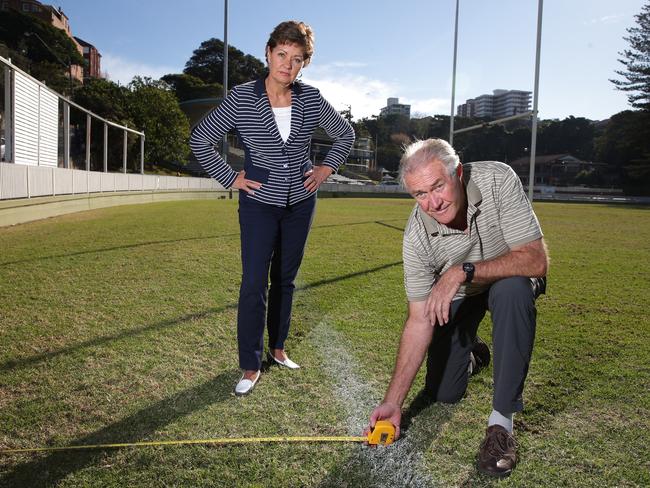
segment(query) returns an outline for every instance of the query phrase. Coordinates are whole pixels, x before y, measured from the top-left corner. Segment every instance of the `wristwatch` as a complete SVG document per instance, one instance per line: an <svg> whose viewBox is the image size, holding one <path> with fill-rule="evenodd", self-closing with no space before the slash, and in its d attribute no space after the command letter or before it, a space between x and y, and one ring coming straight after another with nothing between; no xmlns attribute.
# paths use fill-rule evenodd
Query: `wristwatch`
<svg viewBox="0 0 650 488"><path fill-rule="evenodd" d="M473 279L475 270L475 268L474 264L469 262L465 262L462 266L463 270L465 273L466 279L465 277L464 283L471 283Z"/></svg>

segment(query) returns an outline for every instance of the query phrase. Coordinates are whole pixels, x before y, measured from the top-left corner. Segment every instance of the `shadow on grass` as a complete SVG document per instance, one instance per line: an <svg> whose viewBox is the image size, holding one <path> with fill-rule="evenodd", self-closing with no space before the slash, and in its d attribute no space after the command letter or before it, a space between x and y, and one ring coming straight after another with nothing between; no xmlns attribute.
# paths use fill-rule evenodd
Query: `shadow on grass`
<svg viewBox="0 0 650 488"><path fill-rule="evenodd" d="M356 225L375 224L383 225L400 231L402 231L405 229L394 226L385 223L381 221L361 221L359 222L355 222L335 224L325 224L313 226L310 228L316 229L336 227ZM393 219L387 219L388 222L395 221L404 222L405 219L399 218Z"/></svg>
<svg viewBox="0 0 650 488"><path fill-rule="evenodd" d="M386 222L379 221L375 221L376 224L380 225L403 232L404 230L404 228L385 223Z"/></svg>
<svg viewBox="0 0 650 488"><path fill-rule="evenodd" d="M71 441L69 445L85 445L133 442L156 439L149 436L167 425L194 412L231 398L232 387L239 375L239 369L224 372L213 379L195 387L186 390L162 400L98 431ZM55 485L69 474L76 472L106 456L106 450L85 450L80 451L56 451L37 459L20 464L8 470L0 479L0 486L23 487L35 487Z"/></svg>
<svg viewBox="0 0 650 488"><path fill-rule="evenodd" d="M175 327L190 321L202 319L221 313L229 309L236 309L236 303L205 310L201 312L186 315L173 319L163 321L153 324L128 330L120 333L99 337L53 351L45 352L28 357L19 359L12 359L0 364L0 371L7 371L17 368L26 367L44 360L48 360L61 355L70 354L83 349L101 346L114 341L118 341L154 331L158 332L165 329Z"/></svg>
<svg viewBox="0 0 650 488"><path fill-rule="evenodd" d="M390 446L373 448L363 447L354 450L345 462L332 471L318 484L320 488L347 486L354 487L358 486L369 487L380 486L405 487L436 486L434 481L423 468L422 457L428 450L452 416L455 409L454 405L433 403L428 395L421 391L413 400L403 414L400 439Z"/></svg>
<svg viewBox="0 0 650 488"><path fill-rule="evenodd" d="M0 371L5 372L16 368L25 367L41 361L51 359L60 355L73 353L80 350L104 345L111 342L117 341L152 332L178 326L189 321L206 318L212 315L218 314L230 309L237 309L237 303L232 303L223 306L205 310L201 312L185 315L175 319L167 320L153 324L128 330L120 333L99 337L53 351L38 354L25 358L8 360L0 365ZM343 281L364 275L373 273L402 264L402 260L372 268L327 279L321 280L296 288L302 291L333 283Z"/></svg>
<svg viewBox="0 0 650 488"><path fill-rule="evenodd" d="M53 259L70 257L109 252L119 250L131 249L162 244L166 244L183 242L215 239L240 236L238 231L237 233L225 234L217 236L192 237L180 239L176 239L149 241L118 246L92 249L81 251L67 253L55 254L51 255L4 262L0 263L0 266L7 266L17 264L22 264L39 261Z"/></svg>
<svg viewBox="0 0 650 488"><path fill-rule="evenodd" d="M529 381L524 390L525 405L522 414L514 416L514 427L516 432L527 433L533 435L541 435L547 431L549 426L556 422L556 418L575 408L577 398L582 396L589 387L590 378L594 373L589 370L589 363L581 364L573 358L581 358L580 350L568 352L554 361L544 369L538 368L535 372L534 382ZM611 364L614 371L617 367L619 361L615 358L607 361L603 359L602 364Z"/></svg>
<svg viewBox="0 0 650 488"><path fill-rule="evenodd" d="M238 237L241 233L237 232L235 233L198 237L191 237L179 239L174 239L150 241L111 247L100 248L74 252L49 255L12 261L0 262L0 266L6 266L40 261L45 260L70 257L92 254L108 252L119 250L131 249L162 244L166 244L193 241ZM328 228L333 227L372 224L376 224L383 225L403 232L402 228L397 227L377 221L361 221L357 222L334 224L328 224L316 226L312 226L312 229ZM402 221L404 219L390 219Z"/></svg>

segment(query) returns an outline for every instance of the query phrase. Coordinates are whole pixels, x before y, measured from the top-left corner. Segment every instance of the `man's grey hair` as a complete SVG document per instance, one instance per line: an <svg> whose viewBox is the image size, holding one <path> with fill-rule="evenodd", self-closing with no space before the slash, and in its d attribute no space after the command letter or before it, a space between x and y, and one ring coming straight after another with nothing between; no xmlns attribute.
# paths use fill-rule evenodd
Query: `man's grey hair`
<svg viewBox="0 0 650 488"><path fill-rule="evenodd" d="M448 171L450 176L454 174L460 162L458 155L451 145L444 139L433 139L417 140L404 148L404 153L400 161L399 177L403 187L406 188L405 177L417 169L436 160L442 163Z"/></svg>

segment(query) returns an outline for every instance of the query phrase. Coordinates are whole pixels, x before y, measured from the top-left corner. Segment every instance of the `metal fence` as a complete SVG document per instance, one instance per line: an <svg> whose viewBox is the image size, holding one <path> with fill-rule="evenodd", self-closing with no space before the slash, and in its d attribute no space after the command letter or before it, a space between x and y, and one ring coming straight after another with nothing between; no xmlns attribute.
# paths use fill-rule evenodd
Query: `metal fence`
<svg viewBox="0 0 650 488"><path fill-rule="evenodd" d="M58 168L91 170L91 150L103 154L101 170L108 174L109 129L119 131L118 141L111 141L114 146L121 146L121 172L127 174L127 151L129 136L140 138L139 174L143 174L145 133L141 132L104 119L49 88L13 64L10 59L0 58L4 73L1 82L3 86L2 94L1 128L3 143L3 162L35 168ZM29 183L26 188L27 196L40 194L41 180L49 179L52 187L56 189L56 171L32 170L35 193ZM87 189L93 188L91 181L99 178L67 175L71 183L79 180L78 187L85 183ZM103 148L92 148L93 126L100 131L100 138ZM25 180L30 183L30 170L8 171L9 175L25 173ZM76 162L71 158L73 138L77 145L74 155L79 156ZM71 123L71 110L74 114L77 123ZM12 194L5 186L5 195ZM61 175L63 181L67 178Z"/></svg>
<svg viewBox="0 0 650 488"><path fill-rule="evenodd" d="M73 167L71 160L72 134L78 135L81 123L71 124L71 110L77 111L77 119L83 119L85 114L85 137L79 142L85 150L85 170L91 170L91 151L93 122L102 129L103 137L103 171L108 173L109 128L119 130L122 146L122 172L127 173L127 151L129 134L140 138L140 163L139 172L143 174L145 137L144 133L108 120L90 111L51 89L11 63L11 59L0 58L4 71L2 83L4 87L2 123L2 131L5 144L4 151L4 161L17 164L25 164L35 166L61 166L65 168Z"/></svg>
<svg viewBox="0 0 650 488"><path fill-rule="evenodd" d="M181 177L144 174L144 159L145 137L144 133L108 120L82 107L38 81L4 58L0 57L4 74L0 79L0 126L3 142L0 170L0 200L91 193L145 191L224 190L220 184L210 178ZM129 149L139 151L136 165L128 166ZM130 156L133 163L135 153Z"/></svg>

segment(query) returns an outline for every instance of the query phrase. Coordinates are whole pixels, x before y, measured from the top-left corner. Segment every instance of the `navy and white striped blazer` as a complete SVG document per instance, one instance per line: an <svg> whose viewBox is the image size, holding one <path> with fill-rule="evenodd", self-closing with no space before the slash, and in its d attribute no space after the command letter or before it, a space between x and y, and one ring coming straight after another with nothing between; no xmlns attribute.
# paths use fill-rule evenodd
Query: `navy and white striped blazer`
<svg viewBox="0 0 650 488"><path fill-rule="evenodd" d="M199 123L192 132L190 146L197 159L207 173L226 188L231 187L237 175L214 148L228 131L234 129L244 147L246 178L262 183L262 187L248 197L257 201L282 207L299 202L313 195L303 187L304 172L312 167L309 152L312 134L317 127L321 127L335 140L323 163L336 171L340 165L346 161L354 141L354 131L348 122L324 99L316 88L300 82L293 82L292 87L291 124L290 134L285 144L280 136L266 92L263 78L234 87L223 102Z"/></svg>

